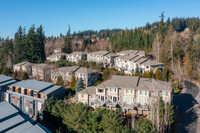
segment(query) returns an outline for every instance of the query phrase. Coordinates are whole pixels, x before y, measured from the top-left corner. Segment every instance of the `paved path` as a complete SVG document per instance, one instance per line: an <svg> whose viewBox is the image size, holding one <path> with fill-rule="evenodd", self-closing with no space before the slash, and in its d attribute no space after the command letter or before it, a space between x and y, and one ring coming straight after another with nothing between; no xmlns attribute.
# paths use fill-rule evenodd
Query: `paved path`
<svg viewBox="0 0 200 133"><path fill-rule="evenodd" d="M199 133L197 132L196 132L197 116L195 111L193 107L197 104L197 101L195 99L199 92L199 88L193 83L186 81L185 82L184 81L186 89L187 88L185 92L174 96L173 100L173 104L177 107L178 107L178 110L176 116L178 116L179 130L180 133Z"/></svg>

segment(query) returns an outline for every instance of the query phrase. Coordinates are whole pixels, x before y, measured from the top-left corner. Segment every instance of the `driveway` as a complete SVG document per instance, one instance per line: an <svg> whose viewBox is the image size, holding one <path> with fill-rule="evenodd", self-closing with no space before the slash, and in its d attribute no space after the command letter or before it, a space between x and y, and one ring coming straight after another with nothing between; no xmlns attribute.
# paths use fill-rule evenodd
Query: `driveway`
<svg viewBox="0 0 200 133"><path fill-rule="evenodd" d="M174 95L173 99L173 103L177 109L176 113L176 117L178 122L178 127L176 129L178 130L175 132L182 133L199 133L197 132L196 132L197 116L195 111L193 107L194 107L195 104L197 104L197 100L196 102L195 98L198 94L199 93L199 89L195 84L188 81L184 81L184 84L186 89L185 93L181 93L177 95Z"/></svg>

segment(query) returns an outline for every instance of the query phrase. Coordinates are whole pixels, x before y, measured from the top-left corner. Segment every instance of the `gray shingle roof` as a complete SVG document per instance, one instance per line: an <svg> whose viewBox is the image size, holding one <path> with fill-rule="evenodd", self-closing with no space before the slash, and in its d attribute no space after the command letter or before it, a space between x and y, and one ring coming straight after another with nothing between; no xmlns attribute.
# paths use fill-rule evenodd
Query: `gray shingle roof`
<svg viewBox="0 0 200 133"><path fill-rule="evenodd" d="M29 80L31 79L27 80L20 81L16 83L9 85L9 87L17 86L20 87L28 89L40 91L48 87L53 86L53 83L46 82L34 80Z"/></svg>
<svg viewBox="0 0 200 133"><path fill-rule="evenodd" d="M110 51L96 51L88 54L93 55L97 55L104 56L110 53Z"/></svg>
<svg viewBox="0 0 200 133"><path fill-rule="evenodd" d="M99 71L97 70L84 67L80 67L75 73L86 73L84 74L95 73Z"/></svg>
<svg viewBox="0 0 200 133"><path fill-rule="evenodd" d="M145 78L141 78L134 76L121 76L113 75L113 77L109 80L106 81L98 86L96 87L99 88L107 88L112 87L123 88L130 89L153 90L171 90L171 88L170 83L158 80Z"/></svg>
<svg viewBox="0 0 200 133"><path fill-rule="evenodd" d="M141 64L144 64L142 65L148 66L146 65L152 66L159 65L163 65L163 63L160 63L160 62L149 59Z"/></svg>
<svg viewBox="0 0 200 133"><path fill-rule="evenodd" d="M52 70L52 72L74 72L79 68L81 67L79 66L72 66L68 67L62 67Z"/></svg>
<svg viewBox="0 0 200 133"><path fill-rule="evenodd" d="M95 96L96 92L96 87L94 86L90 86L92 87L88 87L80 91L79 93L88 94L94 94Z"/></svg>

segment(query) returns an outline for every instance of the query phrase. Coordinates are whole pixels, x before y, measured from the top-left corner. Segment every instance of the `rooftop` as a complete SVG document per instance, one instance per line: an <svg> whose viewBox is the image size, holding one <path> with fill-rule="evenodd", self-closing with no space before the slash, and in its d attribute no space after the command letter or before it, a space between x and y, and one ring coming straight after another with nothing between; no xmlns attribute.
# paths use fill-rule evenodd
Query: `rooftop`
<svg viewBox="0 0 200 133"><path fill-rule="evenodd" d="M2 83L12 80L13 78L3 75L0 74L0 83Z"/></svg>
<svg viewBox="0 0 200 133"><path fill-rule="evenodd" d="M95 73L99 71L97 70L84 67L80 67L75 73L84 73L88 74L91 73Z"/></svg>
<svg viewBox="0 0 200 133"><path fill-rule="evenodd" d="M96 87L101 88L113 87L122 88L131 89L148 90L171 90L171 86L170 83L158 80L146 78L141 78L134 76L121 76L113 75L113 77L109 80L106 81L98 86Z"/></svg>
<svg viewBox="0 0 200 133"><path fill-rule="evenodd" d="M0 132L17 133L35 133L35 132L40 133L44 133L51 132L40 124L35 124L34 120L30 118L30 117L25 114L19 109L13 105L12 105L9 103L5 102L1 102L0 105L0 120L1 124L0 128Z"/></svg>
<svg viewBox="0 0 200 133"><path fill-rule="evenodd" d="M70 66L68 67L62 67L52 70L52 72L59 72L57 71L62 72L74 72L79 68L81 67L79 66Z"/></svg>
<svg viewBox="0 0 200 133"><path fill-rule="evenodd" d="M44 63L40 64L34 64L33 67L48 68L54 68L54 66L53 65L49 65Z"/></svg>
<svg viewBox="0 0 200 133"><path fill-rule="evenodd" d="M96 51L88 54L93 55L97 55L104 56L110 53L110 51Z"/></svg>
<svg viewBox="0 0 200 133"><path fill-rule="evenodd" d="M94 94L95 95L96 94L96 90L95 86L90 86L92 87L88 87L80 91L79 93L88 94Z"/></svg>
<svg viewBox="0 0 200 133"><path fill-rule="evenodd" d="M33 90L40 91L46 88L53 86L55 84L51 83L42 81L32 80L28 79L30 80L23 80L13 84L9 85L9 87L17 86L20 87Z"/></svg>

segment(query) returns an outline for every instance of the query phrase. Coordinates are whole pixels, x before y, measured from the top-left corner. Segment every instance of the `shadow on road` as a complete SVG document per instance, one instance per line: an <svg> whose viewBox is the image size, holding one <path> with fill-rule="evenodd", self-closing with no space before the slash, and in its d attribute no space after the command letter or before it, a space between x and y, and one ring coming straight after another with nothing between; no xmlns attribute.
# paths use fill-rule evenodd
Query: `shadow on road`
<svg viewBox="0 0 200 133"><path fill-rule="evenodd" d="M194 105L198 103L197 102L194 98L193 95L189 94L190 93L186 93L184 94L179 94L174 96L173 99L173 103L178 110L176 116L176 117L178 121L179 125L178 127L180 132L183 133L195 133L196 131L196 124L197 116L193 108Z"/></svg>

